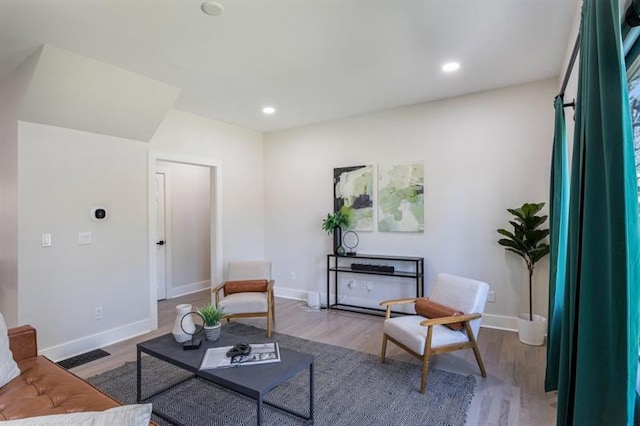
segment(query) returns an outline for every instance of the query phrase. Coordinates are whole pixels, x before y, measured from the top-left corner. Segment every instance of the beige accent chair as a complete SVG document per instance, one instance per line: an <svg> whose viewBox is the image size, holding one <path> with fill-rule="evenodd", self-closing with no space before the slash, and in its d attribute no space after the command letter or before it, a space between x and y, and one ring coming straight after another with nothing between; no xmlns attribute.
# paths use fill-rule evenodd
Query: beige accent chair
<svg viewBox="0 0 640 426"><path fill-rule="evenodd" d="M253 261L239 261L229 262L227 277L227 281L212 289L215 299L215 305L224 307L227 321L233 318L267 317L267 336L271 337L273 321L275 320L275 306L273 290L274 282L271 278L271 261L255 260Z"/></svg>
<svg viewBox="0 0 640 426"><path fill-rule="evenodd" d="M430 318L419 315L405 315L391 318L391 309L394 305L415 303L416 298L381 301L380 305L386 306L386 318L384 322L381 361L385 362L387 341L390 341L422 361L422 370L420 392L425 393L430 357L437 354L465 349L472 349L479 367L482 376L486 378L486 372L476 340L488 294L489 285L480 281L448 274L440 273L436 279L429 300L454 309L461 312L461 315ZM462 330L456 331L449 328L444 324L462 323Z"/></svg>

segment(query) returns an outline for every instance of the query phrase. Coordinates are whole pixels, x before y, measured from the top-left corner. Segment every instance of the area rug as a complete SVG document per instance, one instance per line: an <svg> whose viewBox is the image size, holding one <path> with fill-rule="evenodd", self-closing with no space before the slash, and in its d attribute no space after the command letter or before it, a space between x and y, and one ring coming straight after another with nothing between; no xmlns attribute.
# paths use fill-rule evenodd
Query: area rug
<svg viewBox="0 0 640 426"><path fill-rule="evenodd" d="M315 395L315 425L348 426L392 426L404 425L409 426L464 425L476 382L475 377L433 369L429 372L426 394L419 393L420 365L388 359L383 365L377 356L277 333L273 333L272 341L278 341L280 346L315 355L314 391ZM153 407L187 425L254 425L256 421L256 406L253 400L198 379L191 379L152 399ZM136 403L136 363L131 362L89 379L92 384L125 404ZM143 397L183 379L190 374L159 360L145 355L143 361ZM308 413L308 369L269 393L266 400L288 407L303 413ZM223 325L222 333L229 332L246 337L247 341L256 343L267 341L264 330L234 322ZM302 420L264 405L263 424L275 426L303 424ZM154 416L153 420L162 425L170 424Z"/></svg>

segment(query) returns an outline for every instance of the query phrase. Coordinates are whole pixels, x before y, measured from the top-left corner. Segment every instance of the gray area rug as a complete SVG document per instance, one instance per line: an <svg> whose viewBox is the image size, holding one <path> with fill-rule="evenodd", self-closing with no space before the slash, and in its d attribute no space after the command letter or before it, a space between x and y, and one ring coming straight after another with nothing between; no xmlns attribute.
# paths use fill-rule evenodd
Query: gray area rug
<svg viewBox="0 0 640 426"><path fill-rule="evenodd" d="M276 341L283 347L315 355L314 391L315 395L315 425L347 426L398 425L417 426L464 425L476 382L475 377L433 369L429 372L426 394L419 394L420 365L387 359L383 365L377 356L277 333L273 333L272 341ZM253 400L198 379L191 379L152 399L155 408L188 425L254 425L256 421L256 406ZM131 362L89 379L92 384L125 404L136 403L136 363ZM308 413L308 389L309 381L307 369L271 392L266 399L304 414ZM185 371L157 359L145 356L143 360L143 397L189 376ZM232 322L224 325L222 330L245 336L247 341L256 343L266 341L265 330ZM264 405L263 425L302 425L302 420ZM154 415L153 420L162 425L169 424Z"/></svg>

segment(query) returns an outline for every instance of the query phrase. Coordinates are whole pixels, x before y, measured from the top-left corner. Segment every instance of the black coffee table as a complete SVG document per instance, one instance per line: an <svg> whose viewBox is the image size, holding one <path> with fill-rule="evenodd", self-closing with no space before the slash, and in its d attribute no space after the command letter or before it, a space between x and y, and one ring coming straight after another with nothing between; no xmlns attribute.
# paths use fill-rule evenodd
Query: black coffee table
<svg viewBox="0 0 640 426"><path fill-rule="evenodd" d="M314 405L313 400L313 370L314 356L280 347L281 362L259 365L244 366L198 371L203 355L208 347L231 346L239 342L246 341L246 338L228 333L223 331L220 338L217 342L210 342L203 339L202 344L198 350L183 350L181 344L176 343L172 335L168 334L137 344L137 403L149 402L154 397L176 386L176 383L142 399L141 390L142 371L141 366L141 354L145 353L192 373L185 381L195 377L218 385L256 400L257 406L257 425L262 425L262 406L265 404L303 419L305 425L313 424ZM309 411L308 415L293 411L285 407L270 402L264 401L264 397L271 391L308 367L309 369ZM158 411L154 407L153 413L167 421L180 425L176 420Z"/></svg>

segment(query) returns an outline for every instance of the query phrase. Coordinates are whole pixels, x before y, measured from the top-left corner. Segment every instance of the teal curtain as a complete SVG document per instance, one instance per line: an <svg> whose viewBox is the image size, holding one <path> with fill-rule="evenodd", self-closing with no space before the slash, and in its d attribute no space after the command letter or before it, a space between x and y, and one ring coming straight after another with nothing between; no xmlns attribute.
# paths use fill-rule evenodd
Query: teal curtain
<svg viewBox="0 0 640 426"><path fill-rule="evenodd" d="M554 100L555 114L555 128L551 161L550 198L549 206L550 212L550 263L549 290L548 328L547 337L547 359L545 381L545 391L557 390L560 352L560 344L562 325L562 314L564 302L566 271L569 190L568 167L568 154L563 96L559 95Z"/></svg>
<svg viewBox="0 0 640 426"><path fill-rule="evenodd" d="M618 0L584 0L583 6L575 131L570 190L567 268L559 366L557 425L632 425L634 421L635 390L638 356L639 283L638 268L638 212L632 136Z"/></svg>

